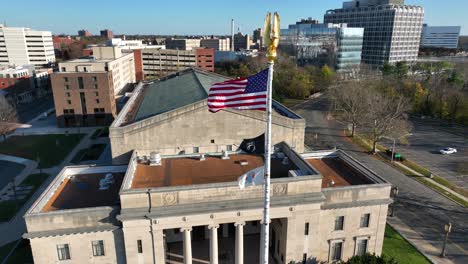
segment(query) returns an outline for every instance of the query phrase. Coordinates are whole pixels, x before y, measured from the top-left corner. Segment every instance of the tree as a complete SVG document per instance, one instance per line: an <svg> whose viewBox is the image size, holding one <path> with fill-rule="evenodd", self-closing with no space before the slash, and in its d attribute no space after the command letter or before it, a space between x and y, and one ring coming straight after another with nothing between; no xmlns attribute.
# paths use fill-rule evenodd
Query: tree
<svg viewBox="0 0 468 264"><path fill-rule="evenodd" d="M405 117L405 113L409 108L409 103L408 99L400 95L392 95L378 91L374 89L368 91L369 100L367 100L368 106L368 110L364 118L363 122L366 129L364 132L370 139L372 143L372 152L376 154L376 144L385 137L397 138L407 134L410 129L410 126Z"/></svg>
<svg viewBox="0 0 468 264"><path fill-rule="evenodd" d="M13 123L17 122L17 116L16 109L7 101L5 97L0 95L0 133L3 137L3 139L5 139L8 132L10 132L11 128L11 123Z"/></svg>
<svg viewBox="0 0 468 264"><path fill-rule="evenodd" d="M347 81L349 82L344 82L339 85L335 87L330 89L329 93L332 100L335 106L335 111L339 112L338 118L352 125L351 136L354 137L356 128L356 126L361 125L364 118L367 112L367 107L369 98L368 94L368 90L370 86L367 81Z"/></svg>
<svg viewBox="0 0 468 264"><path fill-rule="evenodd" d="M373 254L366 253L365 255L360 255L362 256L357 255L352 257L345 262L341 262L344 264L398 264L398 262L393 259L388 257L384 255L380 256Z"/></svg>

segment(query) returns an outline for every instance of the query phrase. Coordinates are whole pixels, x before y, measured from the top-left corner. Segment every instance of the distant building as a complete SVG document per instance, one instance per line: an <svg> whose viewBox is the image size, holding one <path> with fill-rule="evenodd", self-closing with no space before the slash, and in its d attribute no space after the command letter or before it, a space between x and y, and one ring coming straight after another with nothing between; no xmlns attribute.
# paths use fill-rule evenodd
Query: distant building
<svg viewBox="0 0 468 264"><path fill-rule="evenodd" d="M141 63L143 71L144 79L155 79L192 67L199 67L208 71L214 71L214 49L204 48L197 48L193 50L182 50L160 49L152 49L134 50L135 54L141 53L141 55L136 55L136 59L141 56L142 60Z"/></svg>
<svg viewBox="0 0 468 264"><path fill-rule="evenodd" d="M165 43L166 49L177 50L192 50L200 47L200 44L201 40L199 39L176 39L168 38Z"/></svg>
<svg viewBox="0 0 468 264"><path fill-rule="evenodd" d="M201 47L208 48L212 48L216 51L229 51L230 49L230 42L231 42L230 38L226 38L222 39L218 38L210 38L208 39L201 39L200 44Z"/></svg>
<svg viewBox="0 0 468 264"><path fill-rule="evenodd" d="M253 43L256 44L258 49L261 49L263 46L263 30L260 28L253 30Z"/></svg>
<svg viewBox="0 0 468 264"><path fill-rule="evenodd" d="M7 66L0 66L0 89L5 97L14 105L31 102L35 99L51 93L50 80L50 74L52 73L52 69L38 70L37 71L33 65L26 65L22 66L11 67Z"/></svg>
<svg viewBox="0 0 468 264"><path fill-rule="evenodd" d="M459 39L459 48L464 51L468 51L468 36L460 36Z"/></svg>
<svg viewBox="0 0 468 264"><path fill-rule="evenodd" d="M78 31L78 36L83 37L89 37L93 35L88 31L84 29L82 29Z"/></svg>
<svg viewBox="0 0 468 264"><path fill-rule="evenodd" d="M83 58L59 63L59 72L52 74L52 86L57 119L59 127L82 126L109 125L117 114L115 101L118 95L123 93L136 82L135 66L133 53L123 54L118 47L93 47L93 57Z"/></svg>
<svg viewBox="0 0 468 264"><path fill-rule="evenodd" d="M27 28L11 27L7 27L1 24L0 25L0 65L43 65L55 62L55 55L51 32L47 31L38 31Z"/></svg>
<svg viewBox="0 0 468 264"><path fill-rule="evenodd" d="M289 25L287 29L281 29L280 40L280 49L293 56L302 64L313 64L318 66L329 65L334 67L340 71L344 71L348 69L360 67L364 28L348 28L346 24L321 24L316 20L309 19L307 20L302 20L293 25Z"/></svg>
<svg viewBox="0 0 468 264"><path fill-rule="evenodd" d="M457 49L458 47L458 43L460 34L461 26L429 26L426 24L423 25L421 40L421 47L428 48L436 48Z"/></svg>
<svg viewBox="0 0 468 264"><path fill-rule="evenodd" d="M53 36L53 41L54 49L60 50L64 46L68 46L73 43L77 41L69 36L65 37L55 36Z"/></svg>
<svg viewBox="0 0 468 264"><path fill-rule="evenodd" d="M139 49L154 48L158 48L165 49L165 45L148 45L143 43L143 40L127 40L119 38L113 38L107 41L107 46L115 46L119 47L123 50L132 50Z"/></svg>
<svg viewBox="0 0 468 264"><path fill-rule="evenodd" d="M108 29L105 29L100 31L100 36L109 40L113 38L113 31Z"/></svg>
<svg viewBox="0 0 468 264"><path fill-rule="evenodd" d="M416 61L418 56L422 27L424 16L424 9L420 6L405 5L403 0L355 0L342 3L344 7L340 9L328 10L324 17L324 23L347 23L349 27L357 27L364 28L364 36L362 54L362 62L368 64L380 66L386 62L393 63L400 61Z"/></svg>
<svg viewBox="0 0 468 264"><path fill-rule="evenodd" d="M238 33L234 35L234 50L237 51L243 50L250 49L250 45L251 43L250 38L248 34L244 35L240 32L238 32Z"/></svg>

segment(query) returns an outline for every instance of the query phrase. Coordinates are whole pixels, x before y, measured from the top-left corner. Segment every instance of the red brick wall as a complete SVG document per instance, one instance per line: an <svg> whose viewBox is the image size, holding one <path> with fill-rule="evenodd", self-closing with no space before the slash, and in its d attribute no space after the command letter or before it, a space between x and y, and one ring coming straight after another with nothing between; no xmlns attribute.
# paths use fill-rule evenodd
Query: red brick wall
<svg viewBox="0 0 468 264"><path fill-rule="evenodd" d="M196 49L196 61L197 67L199 67L205 70L209 71L214 72L214 49L212 48L198 48L200 49Z"/></svg>
<svg viewBox="0 0 468 264"><path fill-rule="evenodd" d="M132 51L134 52L134 53L135 73L137 82L142 81L144 77L143 73L142 56L142 50L140 49Z"/></svg>

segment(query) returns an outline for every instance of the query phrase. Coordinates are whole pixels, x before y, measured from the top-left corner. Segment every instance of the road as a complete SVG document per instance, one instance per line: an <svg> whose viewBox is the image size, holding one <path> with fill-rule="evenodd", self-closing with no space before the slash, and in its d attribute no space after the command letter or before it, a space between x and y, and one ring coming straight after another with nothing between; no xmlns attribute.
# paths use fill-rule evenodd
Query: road
<svg viewBox="0 0 468 264"><path fill-rule="evenodd" d="M416 118L412 118L413 130L411 136L407 137L409 144L397 144L396 151L403 154L403 156L423 166L431 171L431 172L448 180L460 187L468 191L468 172L463 172L460 169L463 164L468 164L468 127L450 127L445 124L441 124L435 121ZM459 152L451 155L442 155L437 151L446 147L455 147ZM392 144L389 142L385 142L388 147ZM468 165L465 169L468 170Z"/></svg>
<svg viewBox="0 0 468 264"><path fill-rule="evenodd" d="M406 237L428 256L438 263L468 263L468 209L459 205L403 174L394 168L363 152L344 136L344 126L330 118L327 112L328 104L325 98L316 99L291 108L305 119L307 121L305 143L313 149L324 149L336 147L344 150L392 184L400 189L395 203L396 209L396 215L393 219L389 218L388 221L401 230L408 229ZM439 255L442 247L443 236L442 232L444 224L452 222L452 233L450 234L446 259L441 259Z"/></svg>

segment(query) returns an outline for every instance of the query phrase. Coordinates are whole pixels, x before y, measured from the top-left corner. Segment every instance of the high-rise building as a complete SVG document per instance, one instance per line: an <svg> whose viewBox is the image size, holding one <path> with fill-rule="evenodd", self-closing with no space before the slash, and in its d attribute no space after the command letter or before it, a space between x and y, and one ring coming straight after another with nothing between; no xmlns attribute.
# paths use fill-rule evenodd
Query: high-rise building
<svg viewBox="0 0 468 264"><path fill-rule="evenodd" d="M393 63L400 61L416 61L418 56L422 27L424 16L424 9L420 6L405 5L403 0L352 0L354 1L344 2L341 9L328 10L324 17L325 23L347 23L349 27L360 27L364 28L364 35L362 55L362 59L363 63L374 65L382 65L386 62Z"/></svg>
<svg viewBox="0 0 468 264"><path fill-rule="evenodd" d="M222 39L218 38L212 38L208 39L202 39L199 46L207 48L212 48L216 51L229 51L230 49L230 45L231 41L230 38L226 38Z"/></svg>
<svg viewBox="0 0 468 264"><path fill-rule="evenodd" d="M149 49L135 50L136 58L141 58L141 62L136 62L137 64L142 65L143 74L145 79L155 79L192 67L199 67L208 71L214 71L214 49L210 48L196 48L192 50L157 49L147 48Z"/></svg>
<svg viewBox="0 0 468 264"><path fill-rule="evenodd" d="M133 53L122 54L120 48L116 47L93 47L93 57L83 58L59 63L59 72L53 73L51 77L58 127L83 126L108 125L112 122L117 113L115 100L118 95L126 91L135 81L135 66Z"/></svg>
<svg viewBox="0 0 468 264"><path fill-rule="evenodd" d="M39 31L28 28L12 27L7 27L0 23L0 65L26 65L30 64L35 65L42 65L55 62L55 56L52 35L50 31Z"/></svg>
<svg viewBox="0 0 468 264"><path fill-rule="evenodd" d="M316 20L314 20L310 19L300 21L295 24L291 25L286 29L281 29L281 34L280 49L293 56L302 64L313 64L319 66L327 65L335 67L338 71L344 71L352 68L356 68L360 66L364 28L348 28L346 24L321 24Z"/></svg>
<svg viewBox="0 0 468 264"><path fill-rule="evenodd" d="M84 29L82 29L78 31L78 36L83 37L89 37L93 35L88 31Z"/></svg>
<svg viewBox="0 0 468 264"><path fill-rule="evenodd" d="M100 31L100 36L109 40L113 38L113 34L112 30L106 29Z"/></svg>
<svg viewBox="0 0 468 264"><path fill-rule="evenodd" d="M425 23L423 26L421 41L421 47L430 48L438 48L457 49L458 47L459 38L461 27L459 26L429 26Z"/></svg>
<svg viewBox="0 0 468 264"><path fill-rule="evenodd" d="M253 30L253 43L255 43L259 49L263 47L263 30L260 28Z"/></svg>

